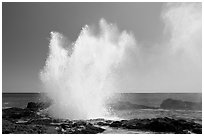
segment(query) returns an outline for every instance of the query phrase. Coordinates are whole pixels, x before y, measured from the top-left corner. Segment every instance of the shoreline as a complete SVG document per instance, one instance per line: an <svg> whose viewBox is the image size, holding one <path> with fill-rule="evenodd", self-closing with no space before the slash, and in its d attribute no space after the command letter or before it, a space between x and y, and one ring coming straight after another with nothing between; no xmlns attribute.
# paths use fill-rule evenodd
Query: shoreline
<svg viewBox="0 0 204 136"><path fill-rule="evenodd" d="M2 130L3 134L10 133L16 134L18 133L25 134L23 133L32 134L40 133L51 134L86 134L109 133L136 133L151 133L155 134L166 133L170 133L179 134L177 133L186 134L196 133L201 134L202 132L202 124L197 123L193 120L178 119L174 118L167 117L147 118L141 119L137 118L131 119L119 119L119 118L115 120L111 119L100 118L96 119L78 120L61 119L57 119L53 118L46 114L39 112L45 110L51 105L48 103L39 103L29 102L26 108L19 108L11 107L13 108L2 109ZM202 118L201 121L202 123Z"/></svg>

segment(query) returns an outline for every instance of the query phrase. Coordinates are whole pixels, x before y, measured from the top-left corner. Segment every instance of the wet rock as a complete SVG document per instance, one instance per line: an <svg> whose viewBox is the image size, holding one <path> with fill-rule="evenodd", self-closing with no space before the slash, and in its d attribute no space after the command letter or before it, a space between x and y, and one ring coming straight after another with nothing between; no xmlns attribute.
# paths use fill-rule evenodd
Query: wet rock
<svg viewBox="0 0 204 136"><path fill-rule="evenodd" d="M183 130L183 134L192 134L191 131L187 130Z"/></svg>
<svg viewBox="0 0 204 136"><path fill-rule="evenodd" d="M28 120L19 120L15 123L18 124L27 124L28 122Z"/></svg>
<svg viewBox="0 0 204 136"><path fill-rule="evenodd" d="M101 119L83 120L56 119L51 118L53 117L38 115L36 109L39 109L40 107L38 104L30 103L25 109L17 108L2 109L2 131L4 134L9 133L28 133L32 134L39 133L48 133L71 134L94 134L103 132L105 129L98 127L101 126L107 126L115 128L129 129L136 130L149 131L157 133L178 133L176 134L198 133L198 134L202 133L202 125L196 123L192 120L176 119L166 117L162 118L144 119L137 119L123 120L117 121Z"/></svg>
<svg viewBox="0 0 204 136"><path fill-rule="evenodd" d="M83 126L87 124L86 121L78 120L80 121L76 121L73 125L73 127L78 126Z"/></svg>
<svg viewBox="0 0 204 136"><path fill-rule="evenodd" d="M30 102L28 103L26 108L33 111L36 111L47 108L50 106L50 103L46 102L48 103L42 102L38 103L32 102Z"/></svg>
<svg viewBox="0 0 204 136"><path fill-rule="evenodd" d="M61 134L65 134L63 133L68 134L94 134L104 132L102 131L106 130L99 127L97 127L93 125L90 123L82 123L82 121L78 121L80 122L75 122L71 124L73 125L69 125L72 123L68 124L61 124L57 127L56 128L57 132Z"/></svg>
<svg viewBox="0 0 204 136"><path fill-rule="evenodd" d="M111 123L110 126L111 127L117 127L118 128L122 126L122 122L120 121L115 121Z"/></svg>
<svg viewBox="0 0 204 136"><path fill-rule="evenodd" d="M134 119L130 120L123 120L122 123L122 127L128 129L144 129L144 124L146 124L145 120L142 120L142 121L139 119Z"/></svg>
<svg viewBox="0 0 204 136"><path fill-rule="evenodd" d="M93 124L88 123L86 126L76 129L74 133L73 131L73 134L95 134L103 132L105 129L98 127L91 125Z"/></svg>
<svg viewBox="0 0 204 136"><path fill-rule="evenodd" d="M202 134L202 128L195 128L191 131L194 133L198 134Z"/></svg>
<svg viewBox="0 0 204 136"><path fill-rule="evenodd" d="M95 119L91 119L88 121L92 121L96 122L101 121L105 121L105 119L103 118L97 118Z"/></svg>
<svg viewBox="0 0 204 136"><path fill-rule="evenodd" d="M27 117L34 116L35 113L32 111L26 109L16 108L15 107L13 108L3 109L2 112L2 118L9 120L18 119L22 118L23 117Z"/></svg>
<svg viewBox="0 0 204 136"><path fill-rule="evenodd" d="M52 124L52 119L46 118L41 118L37 119L32 119L29 121L28 122L29 124L33 124L44 125L50 125L51 122Z"/></svg>
<svg viewBox="0 0 204 136"><path fill-rule="evenodd" d="M100 122L95 123L100 126L106 126L111 125L109 123L100 121Z"/></svg>
<svg viewBox="0 0 204 136"><path fill-rule="evenodd" d="M46 126L46 132L44 133L49 134L58 134L56 127L52 126Z"/></svg>
<svg viewBox="0 0 204 136"><path fill-rule="evenodd" d="M88 134L94 134L103 132L105 129L98 127L96 127L90 124L88 124L82 132L86 134L90 133Z"/></svg>
<svg viewBox="0 0 204 136"><path fill-rule="evenodd" d="M151 130L149 131L158 132L177 132L177 130L176 126L173 125L173 124L163 120L156 120L152 121L148 124L145 125L145 128Z"/></svg>
<svg viewBox="0 0 204 136"><path fill-rule="evenodd" d="M7 120L4 120L3 118L2 123L2 133L4 134L8 134L12 133L17 134L39 134L44 133L46 132L46 128L45 126L37 125L32 125L16 124L11 122Z"/></svg>
<svg viewBox="0 0 204 136"><path fill-rule="evenodd" d="M109 127L113 127L127 129L135 129L139 130L157 132L170 133L174 133L183 134L191 132L196 133L200 133L200 130L202 130L202 126L192 121L188 121L180 119L178 119L178 120L165 117L166 118L162 118L144 119L135 119L127 120L115 121L109 125L111 126Z"/></svg>
<svg viewBox="0 0 204 136"><path fill-rule="evenodd" d="M29 102L27 105L27 109L34 110L34 111L39 109L39 104L33 102Z"/></svg>

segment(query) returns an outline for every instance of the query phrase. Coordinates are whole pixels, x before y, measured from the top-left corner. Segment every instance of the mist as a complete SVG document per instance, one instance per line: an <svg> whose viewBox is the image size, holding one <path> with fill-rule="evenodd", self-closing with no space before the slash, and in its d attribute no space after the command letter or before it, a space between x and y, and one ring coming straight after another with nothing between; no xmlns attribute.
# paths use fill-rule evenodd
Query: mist
<svg viewBox="0 0 204 136"><path fill-rule="evenodd" d="M164 5L161 15L161 20L164 26L163 31L163 35L160 41L156 43L146 44L140 43L136 43L133 50L129 50L125 57L126 61L121 65L117 75L118 82L117 86L119 91L126 92L135 92L146 93L159 92L163 93L178 92L201 92L202 82L202 16L201 3L169 3Z"/></svg>

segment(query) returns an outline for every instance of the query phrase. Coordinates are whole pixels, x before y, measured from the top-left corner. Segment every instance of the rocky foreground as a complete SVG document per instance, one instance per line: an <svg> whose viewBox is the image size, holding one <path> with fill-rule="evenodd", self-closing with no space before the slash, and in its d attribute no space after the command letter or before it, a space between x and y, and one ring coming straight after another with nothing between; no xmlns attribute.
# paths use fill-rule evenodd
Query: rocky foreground
<svg viewBox="0 0 204 136"><path fill-rule="evenodd" d="M175 133L180 134L193 133L202 134L202 125L198 124L193 121L189 121L181 119L174 119L166 117L164 118L142 119L120 120L116 121L112 120L99 119L83 120L56 119L52 118L45 114L41 114L39 111L47 108L50 104L42 103L36 103L30 102L25 109L19 108L13 108L3 109L2 114L2 134L14 133L15 134L20 133L24 133L31 134L35 133L43 134L41 133L54 134L93 134L105 132L105 128L124 129L138 131L148 131L154 133Z"/></svg>

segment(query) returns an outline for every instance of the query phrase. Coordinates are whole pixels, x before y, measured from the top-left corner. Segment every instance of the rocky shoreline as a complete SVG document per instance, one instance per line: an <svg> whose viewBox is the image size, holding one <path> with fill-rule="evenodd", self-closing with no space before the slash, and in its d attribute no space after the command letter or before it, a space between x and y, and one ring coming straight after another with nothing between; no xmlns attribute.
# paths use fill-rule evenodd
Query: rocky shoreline
<svg viewBox="0 0 204 136"><path fill-rule="evenodd" d="M122 129L137 131L149 131L153 133L167 133L186 134L191 133L202 134L202 125L194 122L193 120L175 119L167 117L161 118L144 119L116 120L97 119L83 120L55 119L39 112L41 110L46 109L50 105L47 103L36 103L30 102L25 109L19 108L14 108L3 109L2 114L2 133L5 134L11 133L15 134L19 133L36 134L44 134L42 133L51 134L94 134L101 133L105 131L105 127L107 128Z"/></svg>

